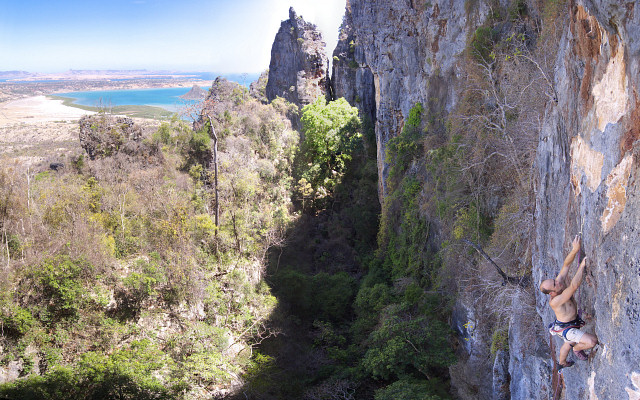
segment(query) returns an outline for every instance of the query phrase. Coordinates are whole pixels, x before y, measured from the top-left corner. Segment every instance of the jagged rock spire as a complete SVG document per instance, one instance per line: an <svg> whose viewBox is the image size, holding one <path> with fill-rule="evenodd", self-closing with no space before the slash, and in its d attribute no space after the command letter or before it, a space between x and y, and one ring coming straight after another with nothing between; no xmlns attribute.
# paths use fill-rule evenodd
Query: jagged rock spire
<svg viewBox="0 0 640 400"><path fill-rule="evenodd" d="M268 81L266 88L267 99L271 101L277 97L282 97L291 102L301 106L311 103L321 96L326 96L329 91L328 62L325 49L326 45L316 25L306 22L302 17L298 17L292 6L289 10L289 19L282 22L272 47Z"/></svg>

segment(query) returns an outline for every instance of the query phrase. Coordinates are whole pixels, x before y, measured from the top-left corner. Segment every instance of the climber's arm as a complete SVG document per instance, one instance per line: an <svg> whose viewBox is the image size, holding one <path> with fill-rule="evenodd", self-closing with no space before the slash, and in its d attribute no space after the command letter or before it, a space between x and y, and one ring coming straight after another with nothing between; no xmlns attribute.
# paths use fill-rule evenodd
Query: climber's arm
<svg viewBox="0 0 640 400"><path fill-rule="evenodd" d="M569 271L570 266L573 262L576 256L580 250L580 238L577 234L573 241L572 245L572 249L566 257L560 272L557 277L555 281L560 281L566 278Z"/></svg>
<svg viewBox="0 0 640 400"><path fill-rule="evenodd" d="M584 272L587 258L585 257L582 261L568 287L559 295L550 300L550 304L554 307L563 304L571 299L574 294L582 282L584 276Z"/></svg>

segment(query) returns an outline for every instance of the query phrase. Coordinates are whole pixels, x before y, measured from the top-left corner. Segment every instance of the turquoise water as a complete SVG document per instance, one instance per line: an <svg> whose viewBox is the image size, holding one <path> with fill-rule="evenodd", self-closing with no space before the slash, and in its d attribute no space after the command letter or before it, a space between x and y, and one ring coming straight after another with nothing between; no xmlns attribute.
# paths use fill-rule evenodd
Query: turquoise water
<svg viewBox="0 0 640 400"><path fill-rule="evenodd" d="M160 107L173 112L177 112L186 106L194 102L185 100L178 97L190 91L192 87L179 87L173 88L136 89L120 90L87 91L79 92L55 93L59 96L77 99L73 103L88 106L105 106L109 107L127 105L146 105ZM201 87L208 92L209 87Z"/></svg>

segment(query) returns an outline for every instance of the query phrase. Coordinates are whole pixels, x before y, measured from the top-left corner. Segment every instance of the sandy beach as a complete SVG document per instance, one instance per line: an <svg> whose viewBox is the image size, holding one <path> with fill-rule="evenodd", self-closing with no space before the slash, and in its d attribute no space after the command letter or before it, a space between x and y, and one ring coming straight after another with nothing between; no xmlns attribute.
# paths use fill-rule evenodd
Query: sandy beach
<svg viewBox="0 0 640 400"><path fill-rule="evenodd" d="M39 164L48 165L47 162L63 160L66 156L80 151L78 139L79 130L77 121L85 114L93 114L91 112L63 105L61 100L53 100L43 96L35 96L26 98L0 103L0 162L4 164L16 162L25 167L35 166Z"/></svg>
<svg viewBox="0 0 640 400"><path fill-rule="evenodd" d="M58 121L76 121L82 116L86 114L92 114L92 112L72 107L64 106L61 100L57 100L49 99L44 96L35 96L7 102L0 104L0 127L22 123L30 124L35 123Z"/></svg>
<svg viewBox="0 0 640 400"><path fill-rule="evenodd" d="M56 100L40 95L0 103L0 167L16 163L24 167L48 168L50 162L63 162L68 158L82 153L79 141L79 129L78 120L84 115L96 113L72 107L64 106L62 100ZM157 121L134 118L137 123L147 126L157 126Z"/></svg>

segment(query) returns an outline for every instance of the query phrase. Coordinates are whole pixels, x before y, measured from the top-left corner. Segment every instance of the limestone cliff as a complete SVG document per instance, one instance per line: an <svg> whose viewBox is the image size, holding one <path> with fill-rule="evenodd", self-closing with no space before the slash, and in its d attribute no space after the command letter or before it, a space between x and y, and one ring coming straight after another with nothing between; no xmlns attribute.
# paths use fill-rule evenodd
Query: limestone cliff
<svg viewBox="0 0 640 400"><path fill-rule="evenodd" d="M410 109L415 103L420 102L430 107L448 111L452 109L456 98L454 94L458 79L457 56L461 54L476 23L470 21L465 13L465 0L441 0L430 2L423 0L372 0L348 0L346 21L355 33L349 43L353 43L354 60L359 64L356 76L363 80L366 88L367 68L372 72L375 91L376 133L378 148L379 192L382 197L385 192L385 181L389 167L384 163L386 142L399 134ZM480 4L475 17L480 21L487 11L486 5Z"/></svg>
<svg viewBox="0 0 640 400"><path fill-rule="evenodd" d="M560 33L549 54L558 54L549 71L541 72L550 88L538 125L533 128L538 142L534 166L536 177L529 194L535 197L535 209L529 222L535 229L528 261L533 284L529 292L536 305L529 315L522 312L512 316L509 325L509 351L489 359L487 333L469 323L481 317L473 298L457 304L452 322L465 342L462 350L470 356L464 371L475 371L480 377L456 393L462 398L563 399L640 399L640 343L640 252L635 235L640 221L638 172L640 111L638 100L640 40L640 15L633 2L576 0L558 3L564 24L557 25ZM380 197L386 196L385 183L390 167L385 160L387 142L400 134L410 109L419 101L436 114L449 115L460 102L465 83L462 53L472 40L477 28L496 15L495 3L454 0L347 0L347 10L335 58L333 84L336 97L345 97L366 111L375 111ZM576 297L589 331L598 335L601 345L591 352L588 362L579 362L559 376L554 368L553 355L561 343L549 337L545 327L553 318L546 296L536 290L541 280L557 274L575 233L582 232L584 254L589 258L588 273ZM534 2L501 2L504 6L536 9ZM493 32L505 33L515 25L509 18ZM498 86L509 78L502 69L492 82ZM369 70L373 81L373 102L369 102ZM528 308L517 298L512 305L513 310ZM537 44L533 40L527 44L534 52ZM541 13L525 18L542 20Z"/></svg>
<svg viewBox="0 0 640 400"><path fill-rule="evenodd" d="M312 102L319 97L328 95L328 61L325 51L325 44L320 33L315 25L307 22L301 17L297 16L294 10L290 7L288 20L283 21L272 46L268 80L266 87L266 97L270 102L277 97L282 97L299 106L303 106Z"/></svg>
<svg viewBox="0 0 640 400"><path fill-rule="evenodd" d="M352 105L356 106L360 111L361 116L373 123L376 118L375 88L373 75L365 60L364 47L357 45L350 4L348 4L340 31L339 40L333 53L332 74L331 83L333 98L344 98Z"/></svg>
<svg viewBox="0 0 640 400"><path fill-rule="evenodd" d="M582 231L585 253L589 260L586 278L578 293L577 299L587 325L585 329L598 335L601 344L586 363L578 362L577 366L564 372L564 399L640 399L640 368L638 364L640 328L640 252L635 235L640 218L638 192L638 119L640 115L638 100L640 40L638 33L640 17L632 1L625 4L614 1L578 1L570 5L568 21L556 65L556 83L559 103L549 108L540 137L537 162L538 182L536 216L536 250L533 255L533 274L536 282L556 274L573 234ZM539 294L537 307L545 324L553 319L545 297ZM541 394L534 396L535 386L527 398L548 398Z"/></svg>

